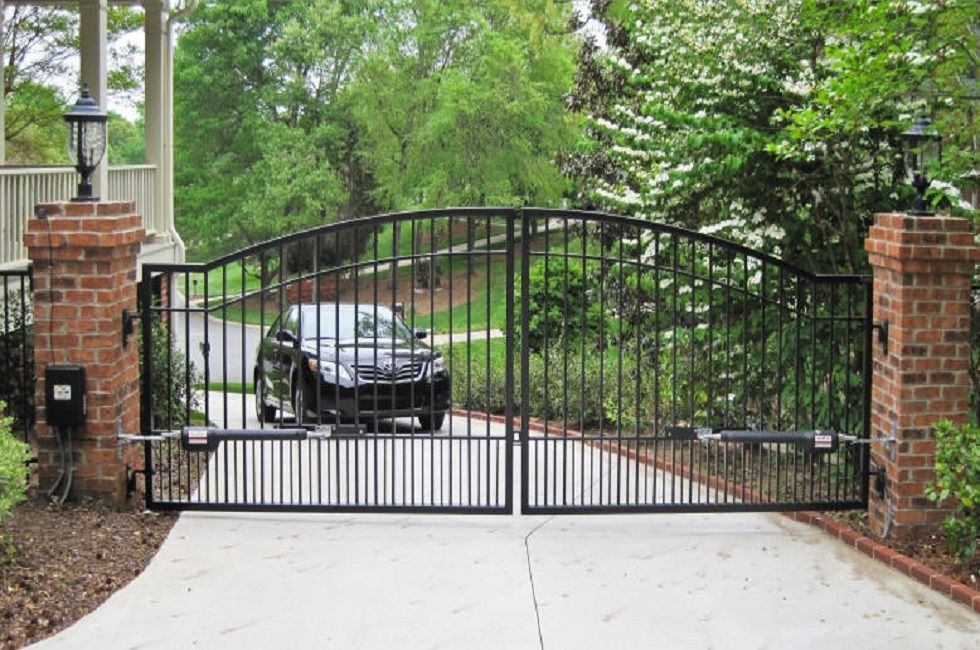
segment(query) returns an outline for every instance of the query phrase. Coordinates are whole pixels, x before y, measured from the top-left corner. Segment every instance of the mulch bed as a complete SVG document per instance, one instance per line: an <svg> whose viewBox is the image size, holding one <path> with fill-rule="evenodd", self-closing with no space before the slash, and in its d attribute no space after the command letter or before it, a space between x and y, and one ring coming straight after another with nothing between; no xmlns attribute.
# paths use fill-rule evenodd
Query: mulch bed
<svg viewBox="0 0 980 650"><path fill-rule="evenodd" d="M176 521L176 516L131 510L119 510L98 501L87 500L58 507L49 505L36 495L15 507L10 518L0 525L0 648L18 648L55 634L96 608L117 590L124 586L145 568Z"/></svg>

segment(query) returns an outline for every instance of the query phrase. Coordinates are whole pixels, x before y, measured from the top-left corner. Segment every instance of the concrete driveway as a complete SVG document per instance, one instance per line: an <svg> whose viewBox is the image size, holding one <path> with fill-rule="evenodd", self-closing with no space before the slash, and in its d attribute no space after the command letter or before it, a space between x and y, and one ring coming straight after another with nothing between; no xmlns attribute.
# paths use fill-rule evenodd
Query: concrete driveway
<svg viewBox="0 0 980 650"><path fill-rule="evenodd" d="M975 650L980 633L980 618L968 609L844 545L819 530L775 514L530 516L259 514L184 513L146 571L86 618L38 647L99 648L502 648L555 649L656 648L905 650L922 648ZM219 393L208 394L212 412L228 411L228 426L256 426L247 401L227 400ZM219 461L211 472L223 472Z"/></svg>
<svg viewBox="0 0 980 650"><path fill-rule="evenodd" d="M107 648L636 648L951 648L974 649L980 634L980 616L805 525L769 514L529 517L286 515L212 515L185 513L147 570L92 614L38 647Z"/></svg>

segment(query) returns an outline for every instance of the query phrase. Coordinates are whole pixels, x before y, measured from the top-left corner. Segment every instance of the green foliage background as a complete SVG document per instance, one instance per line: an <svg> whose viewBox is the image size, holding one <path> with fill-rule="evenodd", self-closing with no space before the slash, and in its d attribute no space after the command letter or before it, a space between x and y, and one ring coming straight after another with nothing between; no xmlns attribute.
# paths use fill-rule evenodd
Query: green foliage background
<svg viewBox="0 0 980 650"><path fill-rule="evenodd" d="M12 507L24 498L27 488L27 473L28 445L16 439L11 432L11 425L12 419L6 415L6 404L0 400L0 522L8 515Z"/></svg>
<svg viewBox="0 0 980 650"><path fill-rule="evenodd" d="M942 502L951 500L954 513L945 520L944 527L950 552L961 561L975 560L980 536L980 428L974 425L954 426L948 420L936 427L936 479L926 492L930 499Z"/></svg>

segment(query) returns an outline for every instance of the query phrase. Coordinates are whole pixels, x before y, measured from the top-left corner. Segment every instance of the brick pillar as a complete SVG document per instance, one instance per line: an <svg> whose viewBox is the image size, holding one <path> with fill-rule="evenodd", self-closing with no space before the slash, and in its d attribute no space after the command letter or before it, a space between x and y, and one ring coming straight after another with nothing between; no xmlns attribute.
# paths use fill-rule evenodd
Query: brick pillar
<svg viewBox="0 0 980 650"><path fill-rule="evenodd" d="M909 216L902 214L878 214L865 244L874 278L874 323L888 322L888 353L883 352L880 330L874 341L871 416L871 440L880 440L895 435L896 444L878 442L871 445L871 466L885 471L885 496L880 498L873 479L870 492L869 517L875 533L884 534L891 507L890 534L902 538L926 529L936 528L948 512L925 498L925 488L934 478L934 425L945 418L962 425L968 412L970 347L970 307L971 281L978 255L968 220L958 218Z"/></svg>
<svg viewBox="0 0 980 650"><path fill-rule="evenodd" d="M122 311L136 309L136 259L146 232L132 202L41 203L35 213L47 213L47 218L31 218L23 240L33 264L36 393L40 488L47 489L57 475L59 463L55 434L46 424L44 404L46 365L53 363L71 363L86 367L87 421L72 431L75 467L73 495L89 495L123 504L126 499L126 464L139 467L137 445L119 446L116 439L116 423L119 418L126 433L139 431L138 336L130 336L125 346L122 339Z"/></svg>

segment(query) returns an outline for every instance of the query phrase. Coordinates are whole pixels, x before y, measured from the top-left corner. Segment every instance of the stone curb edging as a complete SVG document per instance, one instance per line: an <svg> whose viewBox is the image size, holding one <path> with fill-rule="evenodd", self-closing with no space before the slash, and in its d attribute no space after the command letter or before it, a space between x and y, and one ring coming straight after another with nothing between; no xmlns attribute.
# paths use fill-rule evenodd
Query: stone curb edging
<svg viewBox="0 0 980 650"><path fill-rule="evenodd" d="M930 566L912 559L820 513L811 511L787 511L779 514L796 521L817 527L848 545L914 579L924 585L971 608L976 613L980 614L980 592L935 570ZM603 445L603 449L612 453L622 453L642 463L661 465L658 461L651 458L646 454L637 454L632 451L618 448L614 443L610 445ZM475 417L506 425L506 417L454 408L451 414L462 417ZM539 432L545 432L545 427L533 418L529 422L529 429ZM581 437L581 432L568 430L569 437ZM514 416L513 425L519 425L519 416ZM672 472L674 467L661 467ZM697 479L705 478L699 475Z"/></svg>
<svg viewBox="0 0 980 650"><path fill-rule="evenodd" d="M925 564L912 559L871 538L862 535L848 526L820 513L811 511L781 512L784 517L820 528L828 534L870 557L883 563L926 586L971 608L976 613L980 614L980 592L939 572Z"/></svg>

